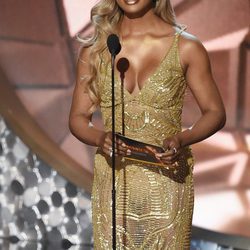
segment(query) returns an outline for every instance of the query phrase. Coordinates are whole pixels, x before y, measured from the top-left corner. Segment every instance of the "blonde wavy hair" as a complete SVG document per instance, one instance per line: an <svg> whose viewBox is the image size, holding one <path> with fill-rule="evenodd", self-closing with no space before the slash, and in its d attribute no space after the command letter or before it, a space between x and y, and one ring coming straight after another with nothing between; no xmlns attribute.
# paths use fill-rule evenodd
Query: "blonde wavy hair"
<svg viewBox="0 0 250 250"><path fill-rule="evenodd" d="M94 31L93 35L89 38L81 38L78 34L77 40L81 42L84 48L90 47L89 66L90 72L89 76L85 76L80 78L85 80L87 88L86 90L89 96L93 103L92 107L90 108L90 112L94 112L100 103L101 100L99 91L98 90L98 83L100 79L99 71L100 72L101 59L100 55L105 55L107 51L106 41L108 36L113 33L119 35L119 26L121 23L123 15L123 12L116 2L116 0L101 0L91 9L91 22L94 27ZM154 2L155 6L154 10L156 15L160 17L167 23L173 26L181 27L176 21L175 14L172 6L169 0L151 0Z"/></svg>

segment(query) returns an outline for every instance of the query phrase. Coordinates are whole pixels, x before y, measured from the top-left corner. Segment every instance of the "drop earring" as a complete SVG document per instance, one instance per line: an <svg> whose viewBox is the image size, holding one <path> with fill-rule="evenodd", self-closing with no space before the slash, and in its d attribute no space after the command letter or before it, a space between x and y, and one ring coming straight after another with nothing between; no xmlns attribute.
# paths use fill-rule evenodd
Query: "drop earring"
<svg viewBox="0 0 250 250"><path fill-rule="evenodd" d="M152 1L154 5L155 6L158 1L159 0L152 0Z"/></svg>

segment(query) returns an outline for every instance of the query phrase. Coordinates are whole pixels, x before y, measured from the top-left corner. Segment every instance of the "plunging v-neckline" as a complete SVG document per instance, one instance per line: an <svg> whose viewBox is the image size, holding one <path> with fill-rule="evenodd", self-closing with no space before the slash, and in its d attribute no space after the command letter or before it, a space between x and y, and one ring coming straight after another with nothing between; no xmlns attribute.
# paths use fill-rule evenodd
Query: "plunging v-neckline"
<svg viewBox="0 0 250 250"><path fill-rule="evenodd" d="M141 95L141 94L147 86L153 77L157 74L160 69L162 65L166 60L169 56L169 55L173 48L175 43L176 37L179 33L180 32L175 32L173 40L169 48L164 56L160 61L160 62L156 68L154 69L150 75L144 82L141 89L136 93L134 93L134 91L131 93L126 89L124 85L123 84L123 89L130 97L135 98ZM120 86L121 84L121 78L116 75L120 72L115 71L115 82L119 82Z"/></svg>

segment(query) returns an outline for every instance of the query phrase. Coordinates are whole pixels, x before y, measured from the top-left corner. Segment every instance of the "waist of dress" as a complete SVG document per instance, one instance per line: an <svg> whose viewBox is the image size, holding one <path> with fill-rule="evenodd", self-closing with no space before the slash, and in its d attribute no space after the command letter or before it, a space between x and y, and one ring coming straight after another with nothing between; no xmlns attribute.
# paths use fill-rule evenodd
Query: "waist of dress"
<svg viewBox="0 0 250 250"><path fill-rule="evenodd" d="M115 118L117 126L125 126L126 130L134 131L137 132L141 130L145 130L149 129L150 130L154 129L163 131L171 129L172 130L179 130L181 126L181 109L170 109L166 110L150 109L141 109L135 106L133 110L132 108L123 110L118 108L115 113L116 117ZM112 125L112 119L111 110L103 108L102 111L105 127L108 127Z"/></svg>
<svg viewBox="0 0 250 250"><path fill-rule="evenodd" d="M147 109L160 111L162 110L163 112L166 111L170 110L181 111L183 107L182 103L180 103L173 105L170 106L164 105L153 104L151 105L143 103L131 102L126 103L120 102L116 102L115 105L115 109L125 107L125 108L130 106L135 107L135 104L137 107L141 107L141 109ZM103 102L100 104L100 108L103 109L112 109L112 104L109 102Z"/></svg>

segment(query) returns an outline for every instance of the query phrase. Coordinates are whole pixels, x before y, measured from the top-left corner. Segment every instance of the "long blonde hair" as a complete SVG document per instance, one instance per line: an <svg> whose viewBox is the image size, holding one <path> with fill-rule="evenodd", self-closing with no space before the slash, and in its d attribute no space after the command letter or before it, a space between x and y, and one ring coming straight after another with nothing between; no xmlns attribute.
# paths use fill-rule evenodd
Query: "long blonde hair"
<svg viewBox="0 0 250 250"><path fill-rule="evenodd" d="M123 16L123 12L116 2L116 0L101 0L91 9L91 21L94 28L94 32L92 36L88 39L77 37L78 41L82 42L84 48L90 47L89 65L90 73L88 77L81 78L86 80L87 91L93 103L92 107L90 108L90 112L94 112L101 101L100 94L98 90L98 83L100 80L100 64L101 60L100 55L107 51L106 41L108 36L113 33L118 34L118 30ZM156 0L154 10L156 15L160 17L167 23L173 26L181 27L176 22L174 11L170 2L170 0Z"/></svg>

